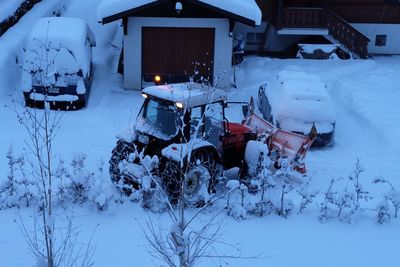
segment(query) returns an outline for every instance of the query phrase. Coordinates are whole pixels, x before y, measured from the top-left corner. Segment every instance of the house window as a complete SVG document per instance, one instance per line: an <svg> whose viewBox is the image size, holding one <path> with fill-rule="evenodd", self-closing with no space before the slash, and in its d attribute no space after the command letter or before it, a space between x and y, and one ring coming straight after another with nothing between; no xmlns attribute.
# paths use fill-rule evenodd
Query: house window
<svg viewBox="0 0 400 267"><path fill-rule="evenodd" d="M247 33L246 43L249 45L253 45L260 44L262 43L263 35L263 33Z"/></svg>
<svg viewBox="0 0 400 267"><path fill-rule="evenodd" d="M386 43L387 35L376 35L375 44L375 46L386 46Z"/></svg>

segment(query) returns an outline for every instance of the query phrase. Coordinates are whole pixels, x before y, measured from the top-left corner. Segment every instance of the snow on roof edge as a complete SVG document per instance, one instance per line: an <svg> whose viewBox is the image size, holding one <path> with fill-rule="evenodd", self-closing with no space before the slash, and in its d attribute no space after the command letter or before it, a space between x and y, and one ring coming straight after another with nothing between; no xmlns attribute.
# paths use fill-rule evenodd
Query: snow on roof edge
<svg viewBox="0 0 400 267"><path fill-rule="evenodd" d="M196 0L203 3L236 15L244 18L254 22L256 26L261 24L262 13L255 0L221 0L217 1L213 0ZM104 18L110 17L121 13L125 11L149 4L158 1L156 0L137 0L133 1L129 0L103 0L99 6L97 10L97 17L99 22L102 22Z"/></svg>

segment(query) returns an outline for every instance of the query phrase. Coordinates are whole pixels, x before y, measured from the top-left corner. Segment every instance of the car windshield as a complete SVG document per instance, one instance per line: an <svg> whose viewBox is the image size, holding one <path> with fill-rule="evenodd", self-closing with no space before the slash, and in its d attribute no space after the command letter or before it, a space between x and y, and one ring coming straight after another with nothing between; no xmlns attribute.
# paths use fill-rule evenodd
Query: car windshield
<svg viewBox="0 0 400 267"><path fill-rule="evenodd" d="M136 125L137 130L151 135L164 140L169 140L177 135L180 123L180 114L175 106L175 105L163 102L156 101L152 99L146 99L140 114L139 114Z"/></svg>

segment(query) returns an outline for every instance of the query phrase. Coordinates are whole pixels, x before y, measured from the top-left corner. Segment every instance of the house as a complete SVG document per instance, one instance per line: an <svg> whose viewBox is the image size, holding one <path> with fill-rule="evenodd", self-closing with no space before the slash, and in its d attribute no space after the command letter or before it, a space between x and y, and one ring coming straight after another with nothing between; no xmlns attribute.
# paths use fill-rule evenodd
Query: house
<svg viewBox="0 0 400 267"><path fill-rule="evenodd" d="M340 44L361 58L365 58L370 54L400 54L400 0L256 0L263 12L261 25L254 29L242 24L237 24L234 30L235 33L244 35L246 40L246 50L250 52L278 52L287 50L299 43L308 41L334 43Z"/></svg>
<svg viewBox="0 0 400 267"><path fill-rule="evenodd" d="M122 20L124 35L123 43L124 49L123 59L124 65L124 87L128 89L141 89L148 83L160 78L162 82L180 82L187 81L191 78L198 80L207 79L216 86L223 88L231 86L232 38L232 33L235 23L239 22L243 25L254 27L261 23L261 11L254 0L229 0L229 5L226 1L204 0L181 0L177 1L167 0L104 0L98 10L98 17L101 23L105 24L118 20Z"/></svg>

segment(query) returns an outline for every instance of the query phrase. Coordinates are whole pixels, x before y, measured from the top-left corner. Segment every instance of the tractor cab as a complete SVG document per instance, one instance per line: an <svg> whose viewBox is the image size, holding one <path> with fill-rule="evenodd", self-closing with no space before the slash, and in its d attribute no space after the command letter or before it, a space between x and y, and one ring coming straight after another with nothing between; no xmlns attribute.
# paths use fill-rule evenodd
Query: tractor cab
<svg viewBox="0 0 400 267"><path fill-rule="evenodd" d="M213 88L205 85L194 83L183 83L158 86L153 86L143 89L142 94L145 100L136 122L135 128L139 143L146 145L148 149L153 151L147 151L148 154L153 154L162 155L162 149L174 144L176 145L190 143L194 145L195 142L206 144L207 149L210 153L215 154L220 162L226 167L230 167L239 166L242 160L246 144L253 132L250 128L240 123L229 122L225 115L225 110L232 105L242 105L248 108L248 103L230 103L226 102L226 93L222 90ZM152 146L151 143L156 143L156 146Z"/></svg>

